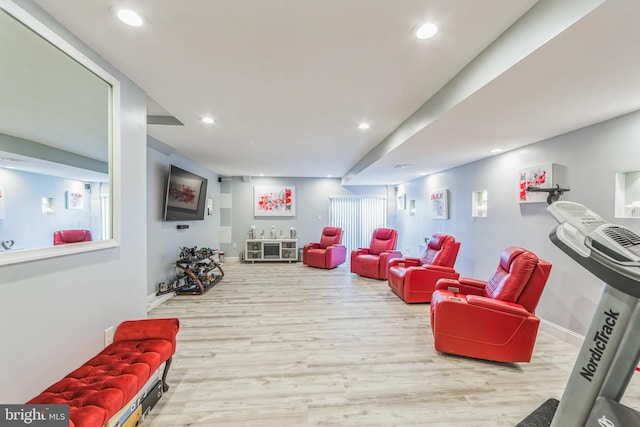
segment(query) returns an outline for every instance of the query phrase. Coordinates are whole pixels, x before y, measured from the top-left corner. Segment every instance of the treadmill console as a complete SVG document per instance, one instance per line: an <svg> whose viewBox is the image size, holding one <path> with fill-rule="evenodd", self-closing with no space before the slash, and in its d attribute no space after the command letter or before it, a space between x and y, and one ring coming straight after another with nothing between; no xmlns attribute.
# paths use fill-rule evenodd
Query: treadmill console
<svg viewBox="0 0 640 427"><path fill-rule="evenodd" d="M640 236L631 230L623 226L609 223L603 218L583 205L577 203L565 201L556 201L547 208L549 212L560 224L549 234L552 242L588 270L615 288L633 296L640 297Z"/></svg>

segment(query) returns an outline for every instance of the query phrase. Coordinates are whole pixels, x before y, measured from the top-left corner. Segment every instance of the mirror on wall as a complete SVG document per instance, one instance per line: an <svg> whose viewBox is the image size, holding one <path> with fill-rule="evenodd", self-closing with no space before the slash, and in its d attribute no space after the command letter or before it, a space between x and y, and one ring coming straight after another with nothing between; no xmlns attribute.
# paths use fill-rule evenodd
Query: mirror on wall
<svg viewBox="0 0 640 427"><path fill-rule="evenodd" d="M113 150L119 134L118 127L119 83L115 79L52 31L9 0L0 0L0 132L0 265L116 246L118 230L114 223ZM93 241L54 246L54 233L61 230L89 230Z"/></svg>

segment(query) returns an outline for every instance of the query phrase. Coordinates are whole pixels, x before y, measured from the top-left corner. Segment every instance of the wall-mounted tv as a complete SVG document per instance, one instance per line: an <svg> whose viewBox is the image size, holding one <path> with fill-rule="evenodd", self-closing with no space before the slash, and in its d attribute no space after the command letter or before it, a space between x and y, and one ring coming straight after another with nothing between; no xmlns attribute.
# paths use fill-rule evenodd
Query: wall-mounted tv
<svg viewBox="0 0 640 427"><path fill-rule="evenodd" d="M164 218L165 221L183 220L204 220L205 204L206 206L207 179L175 166L171 164L167 184L165 201Z"/></svg>

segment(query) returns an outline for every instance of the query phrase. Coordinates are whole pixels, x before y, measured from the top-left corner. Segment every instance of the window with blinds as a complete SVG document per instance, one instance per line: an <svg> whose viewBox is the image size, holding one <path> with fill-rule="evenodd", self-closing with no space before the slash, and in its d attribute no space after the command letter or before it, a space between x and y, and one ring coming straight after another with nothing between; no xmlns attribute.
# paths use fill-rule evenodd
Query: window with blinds
<svg viewBox="0 0 640 427"><path fill-rule="evenodd" d="M386 227L387 213L387 201L385 196L330 196L329 210L330 216L330 225L342 228L343 232L343 245L345 245L348 253L352 250L362 247L368 247L370 243L372 234L375 229L381 227Z"/></svg>

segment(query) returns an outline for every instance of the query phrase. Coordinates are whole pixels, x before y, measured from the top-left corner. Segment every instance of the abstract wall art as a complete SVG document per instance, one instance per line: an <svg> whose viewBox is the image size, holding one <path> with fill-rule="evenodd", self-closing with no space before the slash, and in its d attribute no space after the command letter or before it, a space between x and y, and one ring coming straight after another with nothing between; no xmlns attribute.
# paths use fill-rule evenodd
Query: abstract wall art
<svg viewBox="0 0 640 427"><path fill-rule="evenodd" d="M430 193L430 200L432 207L432 214L434 219L448 219L448 189L439 189L441 190L436 190Z"/></svg>
<svg viewBox="0 0 640 427"><path fill-rule="evenodd" d="M66 191L66 205L67 209L71 209L80 210L84 208L84 196L83 192L75 191Z"/></svg>
<svg viewBox="0 0 640 427"><path fill-rule="evenodd" d="M295 187L291 186L254 186L254 216L295 216L296 212L295 193Z"/></svg>
<svg viewBox="0 0 640 427"><path fill-rule="evenodd" d="M548 194L544 192L529 192L525 189L530 186L549 188L553 187L553 164L549 163L549 164L538 165L524 168L519 171L519 203L525 203L546 202Z"/></svg>

